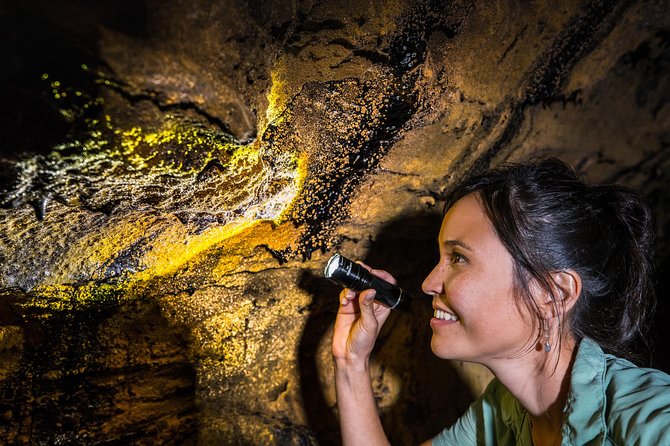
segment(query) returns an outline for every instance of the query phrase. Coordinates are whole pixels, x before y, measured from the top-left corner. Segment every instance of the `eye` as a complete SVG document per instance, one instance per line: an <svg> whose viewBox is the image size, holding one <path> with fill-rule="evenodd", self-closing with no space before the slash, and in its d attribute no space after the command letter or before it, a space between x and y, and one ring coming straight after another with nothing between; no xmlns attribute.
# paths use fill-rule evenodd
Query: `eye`
<svg viewBox="0 0 670 446"><path fill-rule="evenodd" d="M452 264L463 263L467 261L467 258L458 252L454 252L449 253L450 261Z"/></svg>

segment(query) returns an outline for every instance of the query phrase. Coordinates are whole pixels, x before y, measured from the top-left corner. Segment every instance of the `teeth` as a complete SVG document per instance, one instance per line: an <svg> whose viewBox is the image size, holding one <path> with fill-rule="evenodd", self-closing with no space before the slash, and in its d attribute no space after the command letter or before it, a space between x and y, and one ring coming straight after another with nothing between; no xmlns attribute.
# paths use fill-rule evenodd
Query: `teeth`
<svg viewBox="0 0 670 446"><path fill-rule="evenodd" d="M440 319L447 320L458 321L458 317L456 315L442 310L436 309L434 312L434 317Z"/></svg>

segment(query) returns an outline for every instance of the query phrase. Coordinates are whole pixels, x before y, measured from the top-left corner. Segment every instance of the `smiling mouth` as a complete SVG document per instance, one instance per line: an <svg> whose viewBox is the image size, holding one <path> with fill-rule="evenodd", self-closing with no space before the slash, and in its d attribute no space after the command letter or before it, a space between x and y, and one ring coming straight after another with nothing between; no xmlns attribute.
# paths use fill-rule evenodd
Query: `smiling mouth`
<svg viewBox="0 0 670 446"><path fill-rule="evenodd" d="M456 321L458 321L459 318L454 314L441 310L437 309L435 310L434 311L434 317L438 319Z"/></svg>

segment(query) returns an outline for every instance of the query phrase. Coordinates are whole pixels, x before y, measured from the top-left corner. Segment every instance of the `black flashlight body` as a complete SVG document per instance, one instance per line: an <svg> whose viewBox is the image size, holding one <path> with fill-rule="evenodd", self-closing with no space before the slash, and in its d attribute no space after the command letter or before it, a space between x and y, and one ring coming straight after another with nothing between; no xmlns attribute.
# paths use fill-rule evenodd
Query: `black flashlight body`
<svg viewBox="0 0 670 446"><path fill-rule="evenodd" d="M358 292L368 289L373 289L376 291L375 300L392 309L408 310L413 297L401 288L373 275L362 266L338 254L334 254L329 260L325 268L325 277L340 285Z"/></svg>

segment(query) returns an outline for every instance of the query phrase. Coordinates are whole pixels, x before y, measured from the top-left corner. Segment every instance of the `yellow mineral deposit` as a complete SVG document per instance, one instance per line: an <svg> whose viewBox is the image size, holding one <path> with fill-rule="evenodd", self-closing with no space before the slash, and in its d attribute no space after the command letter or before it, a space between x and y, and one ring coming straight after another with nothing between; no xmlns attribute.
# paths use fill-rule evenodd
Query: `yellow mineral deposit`
<svg viewBox="0 0 670 446"><path fill-rule="evenodd" d="M162 202L154 207L134 208L127 204L124 212L112 215L102 227L88 233L69 246L60 269L32 291L39 297L33 304L57 311L71 309L79 305L94 304L120 296L131 298L154 278L173 274L211 248L227 244L252 250L260 244L278 250L288 247L295 237L295 228L276 229L285 219L305 180L308 156L303 153L262 153L266 148L260 138L247 144L240 144L224 134L184 122L168 114L159 129L146 129L139 126L121 129L107 113L102 118L89 120L89 139L81 143L79 153L71 154L76 145L64 145L52 155L58 160L66 160L68 170L78 172L96 182L95 197L102 199L113 198L117 190L151 188L165 183L165 177L176 179L164 187ZM272 73L272 85L268 93L267 121L276 124L280 121L288 100L281 78L281 69ZM218 222L196 230L190 222L178 219L171 208L181 201L187 211L225 215ZM93 282L87 285L74 285L71 279L80 267L93 271ZM217 268L219 275L236 270L240 256L233 255ZM216 166L203 190L195 191L199 177L211 162ZM45 73L41 79L48 81L58 100L68 92L62 85ZM108 268L129 252L134 256L132 264L121 264L110 282ZM62 190L71 195L70 204L78 204L77 183L62 185ZM87 105L102 104L102 98L88 98ZM138 247L138 241L145 241L147 246ZM131 191L129 199L134 200L136 194Z"/></svg>
<svg viewBox="0 0 670 446"><path fill-rule="evenodd" d="M212 283L218 283L240 271L257 272L276 262L270 251L281 251L296 242L299 229L288 221L292 204L304 185L307 172L308 154L304 152L279 151L261 137L270 124L276 126L291 114L286 109L289 99L280 68L272 71L272 85L268 92L267 122L259 122L259 138L243 145L223 133L167 115L158 128L120 127L108 113L101 113L86 121L89 126L88 138L64 143L52 152L51 190L62 197L37 225L49 223L54 231L73 223L67 209L90 206L90 211L82 210L82 221L100 221L99 225L68 241L55 266L37 283L20 303L38 317L49 319L64 313L120 304L156 292L150 288L164 278L176 277L193 265L200 265L214 249L224 249L226 253L206 267ZM223 302L216 289L214 298L206 299L178 292L172 297L178 301L172 309L169 296L158 298L167 315L173 309L176 316L167 318L176 323L179 318L191 319L192 353L197 357L200 380L211 374L228 376L240 372L257 356L267 321L255 315L257 338L245 334L255 304L247 298ZM105 101L99 97L90 97L80 90L70 89L46 72L42 77L67 120L80 119L82 110L97 110ZM21 187L28 191L44 167L38 160L27 160L24 167ZM162 187L158 202L147 204L141 201L144 190ZM127 201L106 216L97 211L96 204L117 203L119 198ZM198 215L212 215L216 218L198 227ZM7 361L0 374L15 368ZM286 307L287 317L295 311ZM82 189L82 184L91 184L90 189Z"/></svg>
<svg viewBox="0 0 670 446"><path fill-rule="evenodd" d="M168 229L152 246L152 250L148 252L144 258L144 264L145 268L134 276L134 280L147 280L155 276L163 276L172 273L208 249L218 245L256 226L260 221L235 221L222 226L217 226L207 229L202 234L190 235L182 225L175 225Z"/></svg>
<svg viewBox="0 0 670 446"><path fill-rule="evenodd" d="M175 121L168 120L164 123L164 127L155 131L148 131L138 127L133 127L129 129L115 129L114 133L120 137L118 154L124 157L128 166L139 171L150 169L152 174L169 174L179 176L196 175L211 159L243 152L247 156L251 155L257 156L249 147L231 142L223 142L212 132L199 128L187 127ZM180 160L188 157L199 148L197 162L185 167ZM210 149L203 152L202 147L206 147ZM165 147L169 145L170 149Z"/></svg>
<svg viewBox="0 0 670 446"><path fill-rule="evenodd" d="M281 114L285 111L286 105L289 99L289 95L287 89L287 85L283 78L283 72L280 64L278 61L271 72L271 84L267 96L268 104L265 115L266 123L258 123L267 125L271 123L278 124L281 119Z"/></svg>

